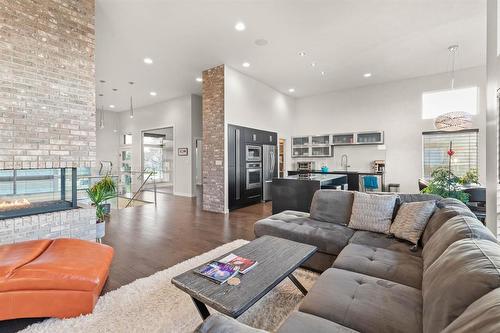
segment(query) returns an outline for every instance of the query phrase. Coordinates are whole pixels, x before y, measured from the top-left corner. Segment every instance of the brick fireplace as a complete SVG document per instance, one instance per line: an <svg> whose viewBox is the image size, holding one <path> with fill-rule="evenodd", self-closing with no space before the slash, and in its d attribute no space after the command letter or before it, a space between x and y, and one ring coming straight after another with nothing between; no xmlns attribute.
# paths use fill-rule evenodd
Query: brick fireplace
<svg viewBox="0 0 500 333"><path fill-rule="evenodd" d="M0 179L4 179L7 187L0 187L0 244L39 238L74 237L95 240L95 212L93 208L75 209L73 200L62 200L61 187L65 188L65 197L73 181L66 179L57 187L56 194L51 194L55 187L37 189L50 198L43 204L33 200L35 194L28 191L22 195L18 188L9 188L13 184L21 186L22 176L16 182L8 179L12 175L24 175L26 181L31 170L37 170L37 177L48 177L54 181L61 172L56 170L54 178L48 170L64 168L70 169L95 167L96 152L95 71L94 59L95 41L94 25L95 0L0 0ZM26 213L9 216L5 211L14 209ZM51 206L50 212L41 215L42 207Z"/></svg>

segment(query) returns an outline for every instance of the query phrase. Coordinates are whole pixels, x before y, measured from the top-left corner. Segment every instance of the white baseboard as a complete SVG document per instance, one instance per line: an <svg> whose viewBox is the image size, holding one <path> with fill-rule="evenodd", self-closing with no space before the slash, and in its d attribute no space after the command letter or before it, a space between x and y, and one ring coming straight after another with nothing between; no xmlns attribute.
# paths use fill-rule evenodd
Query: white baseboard
<svg viewBox="0 0 500 333"><path fill-rule="evenodd" d="M177 192L172 193L176 196L189 197L195 197L195 195L187 193Z"/></svg>

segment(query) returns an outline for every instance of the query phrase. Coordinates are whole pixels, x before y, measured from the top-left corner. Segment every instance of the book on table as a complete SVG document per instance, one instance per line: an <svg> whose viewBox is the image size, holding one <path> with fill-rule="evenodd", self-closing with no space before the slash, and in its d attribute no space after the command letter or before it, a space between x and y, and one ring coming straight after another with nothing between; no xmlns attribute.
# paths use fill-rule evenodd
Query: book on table
<svg viewBox="0 0 500 333"><path fill-rule="evenodd" d="M239 268L239 273L244 274L246 273L255 267L258 263L257 261L242 257L236 255L231 253L227 256L219 260L219 262L224 263L230 264L234 266Z"/></svg>
<svg viewBox="0 0 500 333"><path fill-rule="evenodd" d="M239 268L230 264L214 261L204 266L195 272L217 283L222 284L228 280L233 277L239 272Z"/></svg>

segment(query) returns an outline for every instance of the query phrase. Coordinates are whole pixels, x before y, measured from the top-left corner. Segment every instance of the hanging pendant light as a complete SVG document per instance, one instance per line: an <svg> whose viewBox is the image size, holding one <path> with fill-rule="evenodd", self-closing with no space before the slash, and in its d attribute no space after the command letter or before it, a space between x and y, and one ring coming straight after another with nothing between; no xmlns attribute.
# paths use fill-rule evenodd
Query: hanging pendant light
<svg viewBox="0 0 500 333"><path fill-rule="evenodd" d="M132 120L134 117L133 100L132 94L131 93L130 100L130 111L129 115ZM131 81L131 82L128 83L132 86L135 83Z"/></svg>
<svg viewBox="0 0 500 333"><path fill-rule="evenodd" d="M457 131L470 128L472 127L472 116L470 113L462 111L454 111L445 113L437 117L434 122L434 125L436 129L444 131ZM451 90L454 90L455 80L455 69L456 55L458 51L459 45L451 45L448 49L450 53L452 62L451 81Z"/></svg>
<svg viewBox="0 0 500 333"><path fill-rule="evenodd" d="M101 107L100 120L100 128L103 129L104 129L105 125L104 127L104 106Z"/></svg>
<svg viewBox="0 0 500 333"><path fill-rule="evenodd" d="M101 88L100 86L101 93L98 94L98 97L100 97L97 102L96 103L96 116L98 112L99 99L101 100L101 110L99 114L99 127L100 129L104 129L104 115L103 96L103 86L106 81L104 80L99 80Z"/></svg>

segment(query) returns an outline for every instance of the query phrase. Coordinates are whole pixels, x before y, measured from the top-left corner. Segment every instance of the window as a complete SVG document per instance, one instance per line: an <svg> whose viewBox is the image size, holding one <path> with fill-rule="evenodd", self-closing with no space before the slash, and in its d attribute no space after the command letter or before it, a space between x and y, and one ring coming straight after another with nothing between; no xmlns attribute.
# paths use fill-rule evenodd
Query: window
<svg viewBox="0 0 500 333"><path fill-rule="evenodd" d="M455 89L448 90L425 92L422 95L422 119L433 119L445 113L459 111L463 111L472 114L477 114L478 106L478 87L471 87L467 88Z"/></svg>
<svg viewBox="0 0 500 333"><path fill-rule="evenodd" d="M124 134L123 137L123 144L126 145L131 145L132 143L132 134Z"/></svg>
<svg viewBox="0 0 500 333"><path fill-rule="evenodd" d="M450 145L450 140L455 153L452 157L451 164L451 170L457 176L462 177L469 169L474 169L478 170L478 129L466 130L455 132L423 132L423 178L430 179L433 171L439 167L448 167L449 157L447 153Z"/></svg>

